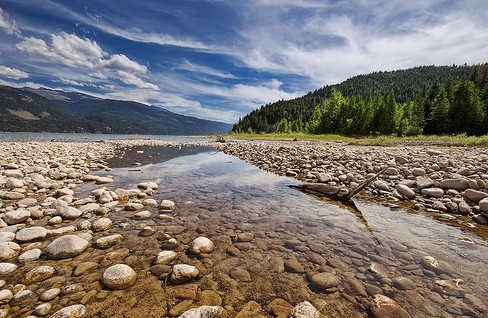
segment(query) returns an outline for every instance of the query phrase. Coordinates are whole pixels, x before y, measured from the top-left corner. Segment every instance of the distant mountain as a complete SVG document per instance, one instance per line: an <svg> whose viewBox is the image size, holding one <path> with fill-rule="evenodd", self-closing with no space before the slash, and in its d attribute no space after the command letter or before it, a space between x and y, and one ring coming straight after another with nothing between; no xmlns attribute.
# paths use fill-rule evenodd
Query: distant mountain
<svg viewBox="0 0 488 318"><path fill-rule="evenodd" d="M286 118L289 122L300 120L305 123L310 120L316 106L320 104L328 97L333 88L341 92L344 97L360 96L365 98L370 94L385 94L393 89L397 103L402 103L414 100L424 88L428 88L437 81L441 84L450 81L454 83L468 78L476 66L463 66L423 66L402 70L379 72L354 76L338 84L325 86L301 97L289 100L284 100L264 105L245 116L233 126L233 131L247 132L251 129L255 132L272 132L281 119Z"/></svg>
<svg viewBox="0 0 488 318"><path fill-rule="evenodd" d="M80 93L46 89L33 89L29 88L17 89L5 86L0 86L0 131L35 131L58 132L80 132L130 134L183 135L218 134L227 132L233 127L229 124L176 114L157 106L149 106L135 102L104 99Z"/></svg>

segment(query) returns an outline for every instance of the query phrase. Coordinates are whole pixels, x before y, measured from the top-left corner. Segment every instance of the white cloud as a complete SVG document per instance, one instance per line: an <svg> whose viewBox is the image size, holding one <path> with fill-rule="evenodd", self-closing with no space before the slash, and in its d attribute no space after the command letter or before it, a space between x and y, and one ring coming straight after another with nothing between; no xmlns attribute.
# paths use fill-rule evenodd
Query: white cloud
<svg viewBox="0 0 488 318"><path fill-rule="evenodd" d="M17 80L27 78L29 77L29 74L20 70L13 68L8 67L6 66L0 65L0 76Z"/></svg>
<svg viewBox="0 0 488 318"><path fill-rule="evenodd" d="M158 90L159 88L158 86L144 81L133 74L123 71L117 71L117 73L120 77L120 80L126 84L130 85L134 85L139 88L148 89Z"/></svg>
<svg viewBox="0 0 488 318"><path fill-rule="evenodd" d="M232 74L227 72L223 72L210 67L205 66L192 63L186 59L184 59L182 64L178 66L177 65L177 69L193 72L206 74L217 77L231 79L236 79L237 77Z"/></svg>
<svg viewBox="0 0 488 318"><path fill-rule="evenodd" d="M52 89L50 87L43 84L32 82L27 82L19 83L15 82L7 81L0 79L0 85L8 86L16 88L22 88L27 87L35 89L42 88Z"/></svg>
<svg viewBox="0 0 488 318"><path fill-rule="evenodd" d="M19 36L22 34L16 24L15 20L10 20L7 14L3 12L2 8L0 8L0 28L3 28L8 34L13 35Z"/></svg>
<svg viewBox="0 0 488 318"><path fill-rule="evenodd" d="M157 90L158 86L141 79L138 75L147 73L147 67L136 62L130 59L124 54L116 54L110 55L106 52L94 41L87 39L83 39L74 34L63 33L51 35L51 44L47 44L44 40L33 37L25 38L15 46L20 50L31 54L43 56L63 65L74 67L82 73L87 69L94 72L88 74L97 80L105 80L109 78L119 79L126 84L135 86L139 88L148 88ZM76 79L67 79L76 82L80 84ZM83 66L83 70L79 69Z"/></svg>

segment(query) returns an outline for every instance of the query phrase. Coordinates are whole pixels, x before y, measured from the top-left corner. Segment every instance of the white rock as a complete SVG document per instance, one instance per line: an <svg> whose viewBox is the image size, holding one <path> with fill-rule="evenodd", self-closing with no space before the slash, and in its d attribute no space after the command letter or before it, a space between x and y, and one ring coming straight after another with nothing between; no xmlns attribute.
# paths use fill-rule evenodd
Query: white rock
<svg viewBox="0 0 488 318"><path fill-rule="evenodd" d="M199 270L195 267L190 265L184 264L178 264L173 266L173 268L171 276L171 280L176 283L180 283L188 281L193 279L197 277L199 273Z"/></svg>
<svg viewBox="0 0 488 318"><path fill-rule="evenodd" d="M13 293L10 290L6 289L2 289L4 290L0 290L0 304L5 304L9 302L13 297Z"/></svg>
<svg viewBox="0 0 488 318"><path fill-rule="evenodd" d="M72 220L76 219L82 215L82 211L73 207L67 205L64 201L59 201L58 199L56 209L58 215L62 217L63 219ZM64 202L64 204L62 203L60 202Z"/></svg>
<svg viewBox="0 0 488 318"><path fill-rule="evenodd" d="M159 253L158 254L155 259L154 262L154 264L168 264L172 261L177 257L177 253L176 252L167 250L168 251L163 251Z"/></svg>
<svg viewBox="0 0 488 318"><path fill-rule="evenodd" d="M112 289L125 289L129 287L135 283L136 279L136 273L130 266L123 264L119 264L108 267L104 272L102 279L104 285Z"/></svg>
<svg viewBox="0 0 488 318"><path fill-rule="evenodd" d="M319 318L320 314L318 310L310 303L307 301L303 301L305 302L300 303L293 308L289 316L291 318Z"/></svg>
<svg viewBox="0 0 488 318"><path fill-rule="evenodd" d="M37 260L40 258L42 252L40 249L36 248L26 251L18 256L18 261L24 263Z"/></svg>
<svg viewBox="0 0 488 318"><path fill-rule="evenodd" d="M134 214L134 217L137 219L146 219L151 218L151 212L146 210L142 211L141 211Z"/></svg>
<svg viewBox="0 0 488 318"><path fill-rule="evenodd" d="M198 237L192 241L190 249L191 252L196 254L207 253L213 251L214 247L214 243L209 239L205 237Z"/></svg>
<svg viewBox="0 0 488 318"><path fill-rule="evenodd" d="M179 318L213 318L218 316L223 310L224 309L220 306L202 306L200 307L191 309L185 312L181 315L180 314Z"/></svg>
<svg viewBox="0 0 488 318"><path fill-rule="evenodd" d="M16 270L17 269L17 265L10 263L0 263L0 276L4 276L10 274Z"/></svg>
<svg viewBox="0 0 488 318"><path fill-rule="evenodd" d="M396 189L398 192L400 194L405 197L409 199L413 199L415 196L415 192L406 185L402 184L397 184Z"/></svg>
<svg viewBox="0 0 488 318"><path fill-rule="evenodd" d="M0 232L0 243L4 242L8 242L13 241L13 240L15 237L15 233L9 232Z"/></svg>
<svg viewBox="0 0 488 318"><path fill-rule="evenodd" d="M23 181L19 179L13 178L8 178L6 183L6 187L10 189L18 188L22 188L24 185Z"/></svg>
<svg viewBox="0 0 488 318"><path fill-rule="evenodd" d="M44 304L40 304L34 309L34 313L39 316L44 316L48 314L51 310L52 305L49 303L42 303Z"/></svg>
<svg viewBox="0 0 488 318"><path fill-rule="evenodd" d="M0 260L8 260L13 258L16 257L21 249L21 247L17 244L13 242L4 242L0 243Z"/></svg>
<svg viewBox="0 0 488 318"><path fill-rule="evenodd" d="M49 301L55 298L60 294L61 290L60 288L51 288L51 289L44 291L40 296L40 300L45 301Z"/></svg>

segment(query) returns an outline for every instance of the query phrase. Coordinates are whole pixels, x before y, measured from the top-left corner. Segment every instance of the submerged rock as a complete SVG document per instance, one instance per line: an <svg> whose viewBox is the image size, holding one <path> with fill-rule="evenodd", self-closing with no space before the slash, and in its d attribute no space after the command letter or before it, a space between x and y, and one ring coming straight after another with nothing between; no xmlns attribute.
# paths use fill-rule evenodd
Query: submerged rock
<svg viewBox="0 0 488 318"><path fill-rule="evenodd" d="M386 296L382 295L375 295L370 307L371 312L375 318L411 318L411 316L392 299Z"/></svg>
<svg viewBox="0 0 488 318"><path fill-rule="evenodd" d="M55 259L71 258L80 254L88 248L89 244L87 240L83 239L78 236L74 235L65 235L57 238L53 241L45 248L44 252L47 254L48 258Z"/></svg>
<svg viewBox="0 0 488 318"><path fill-rule="evenodd" d="M318 310L309 302L307 301L303 301L305 302L300 303L293 308L289 316L291 318L319 318L320 314Z"/></svg>
<svg viewBox="0 0 488 318"><path fill-rule="evenodd" d="M67 307L64 308L51 315L50 318L80 318L85 316L86 312L85 306L80 304L76 305L74 305Z"/></svg>
<svg viewBox="0 0 488 318"><path fill-rule="evenodd" d="M171 280L176 283L180 283L185 282L191 280L195 278L199 275L199 270L195 267L191 265L183 264L178 264L173 266L173 269L171 275Z"/></svg>
<svg viewBox="0 0 488 318"><path fill-rule="evenodd" d="M208 253L214 250L214 243L209 239L205 237L198 237L192 241L190 251L195 254Z"/></svg>
<svg viewBox="0 0 488 318"><path fill-rule="evenodd" d="M105 270L103 274L102 280L104 285L112 289L125 289L131 286L135 283L136 279L136 273L130 266L123 264L118 264L110 267Z"/></svg>
<svg viewBox="0 0 488 318"><path fill-rule="evenodd" d="M197 308L191 309L185 312L181 315L180 314L179 318L210 318L217 317L223 310L224 309L220 306L202 306Z"/></svg>

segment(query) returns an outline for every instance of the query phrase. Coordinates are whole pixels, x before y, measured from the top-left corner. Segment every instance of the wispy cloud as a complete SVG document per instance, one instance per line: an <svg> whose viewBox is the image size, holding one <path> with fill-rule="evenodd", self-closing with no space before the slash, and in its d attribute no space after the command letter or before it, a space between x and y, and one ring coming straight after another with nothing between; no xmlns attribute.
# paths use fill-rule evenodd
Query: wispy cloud
<svg viewBox="0 0 488 318"><path fill-rule="evenodd" d="M17 26L15 20L9 18L7 14L0 7L0 28L3 28L8 34L20 36L21 34L20 30Z"/></svg>
<svg viewBox="0 0 488 318"><path fill-rule="evenodd" d="M29 76L29 74L20 70L13 68L8 67L6 66L0 65L0 76L8 78L17 80L22 79L28 78Z"/></svg>
<svg viewBox="0 0 488 318"><path fill-rule="evenodd" d="M209 75L222 78L234 79L238 78L232 74L227 72L223 72L207 66L200 65L193 63L192 63L186 59L184 59L182 64L178 66L177 65L177 69Z"/></svg>

